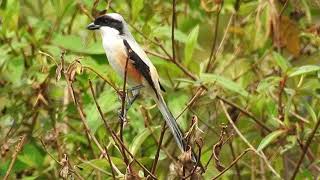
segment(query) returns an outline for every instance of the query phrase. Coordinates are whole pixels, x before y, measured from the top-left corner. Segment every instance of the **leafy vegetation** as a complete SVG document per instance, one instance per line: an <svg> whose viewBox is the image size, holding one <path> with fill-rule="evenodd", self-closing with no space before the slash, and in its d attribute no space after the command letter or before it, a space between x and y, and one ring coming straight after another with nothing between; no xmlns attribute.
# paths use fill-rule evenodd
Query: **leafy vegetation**
<svg viewBox="0 0 320 180"><path fill-rule="evenodd" d="M6 179L56 179L60 178L91 179L136 179L140 178L203 179L221 178L226 179L317 179L320 173L319 155L320 91L320 0L270 0L266 1L250 0L191 0L187 1L163 0L104 1L74 0L0 0L0 142L1 148L0 177ZM99 13L101 9L122 14L130 25L131 31L157 68L166 91L164 95L169 107L179 123L195 153L201 155L201 163L191 163L190 152L180 153L169 131L163 127L163 119L151 98L142 95L129 110L124 127L119 120L118 113L122 106L123 79L117 76L108 64L101 42L100 34L85 30L87 26Z"/></svg>

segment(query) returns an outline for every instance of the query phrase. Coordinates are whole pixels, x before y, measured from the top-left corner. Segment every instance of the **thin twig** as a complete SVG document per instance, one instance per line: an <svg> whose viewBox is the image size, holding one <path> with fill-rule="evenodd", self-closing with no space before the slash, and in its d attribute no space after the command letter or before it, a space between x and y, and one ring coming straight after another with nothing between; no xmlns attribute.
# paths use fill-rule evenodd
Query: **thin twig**
<svg viewBox="0 0 320 180"><path fill-rule="evenodd" d="M90 161L83 160L82 158L78 157L78 158L82 163L86 164L99 171L100 172L101 172L109 176L113 175L112 174L106 171L100 167L96 165L95 164L90 162Z"/></svg>
<svg viewBox="0 0 320 180"><path fill-rule="evenodd" d="M64 154L64 158L62 159L60 163L61 163L62 166L66 165L66 164L64 164L66 159L67 163L68 170L69 168L70 172L74 173L77 177L78 179L83 180L85 179L73 168L76 166L72 165L72 164L69 158L68 158L67 154ZM60 172L60 174L62 170L61 168Z"/></svg>
<svg viewBox="0 0 320 180"><path fill-rule="evenodd" d="M213 180L217 179L222 175L234 165L248 152L253 150L250 148L249 148L244 151L233 161L232 162L229 166L222 171L216 176L213 178L211 179Z"/></svg>
<svg viewBox="0 0 320 180"><path fill-rule="evenodd" d="M84 69L87 69L93 72L99 76L101 78L109 85L114 89L119 96L121 96L121 94L119 90L115 87L115 85L110 82L111 81L107 79L102 75L92 68L88 66L83 66Z"/></svg>
<svg viewBox="0 0 320 180"><path fill-rule="evenodd" d="M237 179L240 180L241 180L241 174L240 169L237 163L235 163L235 168L237 176ZM228 144L229 144L230 149L233 159L236 160L237 159L235 154L232 142L231 140Z"/></svg>
<svg viewBox="0 0 320 180"><path fill-rule="evenodd" d="M143 50L146 52L146 53L156 57L158 57L165 60L170 61L171 59L170 58L158 53L150 51L146 49Z"/></svg>
<svg viewBox="0 0 320 180"><path fill-rule="evenodd" d="M126 120L125 104L126 102L126 91L127 73L127 68L129 59L129 55L126 60L124 74L123 86L121 100L122 102L121 107L120 122L120 139L123 143L123 133L124 123ZM130 168L128 159L125 152L123 148L124 148L122 145L122 151L124 155L124 161L126 165Z"/></svg>
<svg viewBox="0 0 320 180"><path fill-rule="evenodd" d="M77 110L80 116L81 121L84 126L86 133L89 138L89 143L91 143L90 140L91 138L96 145L105 158L107 158L103 149L101 145L92 132L87 123L84 114L83 110L80 105L75 95L75 94L72 82L69 79L67 70L65 70L64 63L64 57L65 53L64 51L61 55L61 60L62 64L63 74L67 83L68 89L70 93Z"/></svg>
<svg viewBox="0 0 320 180"><path fill-rule="evenodd" d="M47 148L43 140L44 139L40 139L41 145L42 143L43 148L50 157L55 161L56 161L57 164L62 165L61 162L60 162L56 159L54 157L47 149Z"/></svg>
<svg viewBox="0 0 320 180"><path fill-rule="evenodd" d="M9 177L11 171L16 160L19 153L22 149L23 146L26 139L26 134L23 134L20 138L20 140L18 144L16 145L15 150L12 156L12 160L11 161L4 177L4 180L7 180Z"/></svg>
<svg viewBox="0 0 320 180"><path fill-rule="evenodd" d="M284 109L283 100L282 96L284 91L287 79L287 76L285 76L280 80L279 84L278 97L278 118L280 121L284 121L285 114L284 113Z"/></svg>
<svg viewBox="0 0 320 180"><path fill-rule="evenodd" d="M172 61L174 62L176 61L175 50L175 28L176 12L176 0L173 0L172 5L172 20L171 31L171 35L172 51Z"/></svg>
<svg viewBox="0 0 320 180"><path fill-rule="evenodd" d="M288 4L289 0L286 0L286 1L279 14L279 17L280 19L285 10L288 6Z"/></svg>
<svg viewBox="0 0 320 180"><path fill-rule="evenodd" d="M265 125L259 120L255 117L248 111L242 108L236 104L220 96L216 96L218 99L231 106L235 108L256 122L257 124L268 132L272 132L272 130Z"/></svg>
<svg viewBox="0 0 320 180"><path fill-rule="evenodd" d="M130 26L131 27L139 34L144 38L155 45L159 47L167 56L169 60L172 60L172 57L164 47L159 41L157 38L151 39L148 37L146 35L133 25L129 23L128 23Z"/></svg>
<svg viewBox="0 0 320 180"><path fill-rule="evenodd" d="M294 180L299 170L301 164L309 147L316 132L320 124L320 118L319 118L310 135L307 140L306 144L304 145L302 153L296 166L293 174L291 178L291 180Z"/></svg>
<svg viewBox="0 0 320 180"><path fill-rule="evenodd" d="M116 179L114 170L114 166L112 162L109 154L108 151L107 147L105 147L105 150L107 157L111 170L113 179L115 180Z"/></svg>
<svg viewBox="0 0 320 180"><path fill-rule="evenodd" d="M83 4L79 2L77 5L78 5L78 7L81 11L82 12L86 15L89 19L94 20L94 18L89 12L87 8L86 10L86 8Z"/></svg>
<svg viewBox="0 0 320 180"><path fill-rule="evenodd" d="M233 13L229 19L227 26L225 29L225 31L223 35L222 40L221 40L216 52L217 56L219 54L221 54L223 46L224 46L226 39L228 33L230 32L229 29L231 27L233 20L234 16L235 18L235 13Z"/></svg>
<svg viewBox="0 0 320 180"><path fill-rule="evenodd" d="M116 134L109 125L103 115L103 113L100 106L97 101L96 96L94 92L93 86L91 80L89 80L90 89L95 103L99 113L103 121L107 131L111 134L111 136L113 139L116 144L117 141L117 137L116 139L117 135ZM126 156L124 151L120 150L121 153L124 159L126 158L126 159L128 158L124 156ZM118 145L118 148L121 149L121 147L117 144L115 145Z"/></svg>
<svg viewBox="0 0 320 180"><path fill-rule="evenodd" d="M217 12L215 24L214 33L213 41L210 54L209 61L207 65L205 73L209 71L211 67L211 63L212 61L214 62L216 58L216 53L214 53L214 48L215 50L217 40L218 32L219 25L220 13L222 8L222 4L219 4L218 12Z"/></svg>
<svg viewBox="0 0 320 180"><path fill-rule="evenodd" d="M195 94L190 100L184 108L175 119L178 120L181 116L186 110L187 109L195 102L198 97L202 94L203 90L202 88L198 88Z"/></svg>
<svg viewBox="0 0 320 180"><path fill-rule="evenodd" d="M157 179L144 165L140 163L126 147L119 137L117 136L116 135L116 134L111 128L105 119L102 112L100 107L96 100L95 101L96 105L98 109L100 115L103 120L105 125L107 129L110 133L114 139L115 143L119 142L117 143L121 144L119 146L124 149L137 164L146 172L154 179ZM93 90L93 88L90 89ZM90 81L89 82L90 84Z"/></svg>
<svg viewBox="0 0 320 180"><path fill-rule="evenodd" d="M266 156L265 156L263 152L259 151L257 151L251 143L247 140L236 126L228 113L223 101L221 100L220 99L220 103L225 114L229 122L242 140L254 151L257 155L263 159L265 163L274 175L278 177L278 178L282 178L281 177L275 170L271 165L268 160Z"/></svg>
<svg viewBox="0 0 320 180"><path fill-rule="evenodd" d="M124 121L126 121L126 117L124 117L126 114L125 110L126 96L126 91L127 93L126 89L127 75L127 69L129 57L127 58L126 59L126 60L124 72L123 87L122 91L121 102L123 104L121 104L120 125L120 138L123 142L123 131Z"/></svg>
<svg viewBox="0 0 320 180"><path fill-rule="evenodd" d="M74 13L73 13L70 21L68 27L67 33L70 34L71 34L73 23L74 25L74 21L76 17L76 16L78 13L78 8L75 8L74 11Z"/></svg>
<svg viewBox="0 0 320 180"><path fill-rule="evenodd" d="M99 3L100 0L94 0L93 6L92 7L91 14L94 18L97 14L97 7Z"/></svg>
<svg viewBox="0 0 320 180"><path fill-rule="evenodd" d="M154 174L156 170L157 163L159 159L160 150L162 145L163 138L166 130L166 124L164 121L164 124L163 124L159 140L158 145L157 151L155 157L155 158L152 165L151 172L152 173Z"/></svg>
<svg viewBox="0 0 320 180"><path fill-rule="evenodd" d="M80 116L80 118L85 128L86 132L88 135L94 142L97 146L101 152L104 152L102 147L95 137L92 133L88 125L84 116L83 110L82 110L78 101L75 96L74 91L74 89L72 83L69 82L67 75L64 75L67 77L65 77L68 84L68 87L73 99L75 105Z"/></svg>
<svg viewBox="0 0 320 180"><path fill-rule="evenodd" d="M141 109L143 112L141 113L145 114L146 118L145 119L145 123L150 132L152 137L156 143L157 144L159 144L159 140L158 142L157 138L153 132L153 130L149 127L151 127L150 118L148 117L147 110L145 108L141 108ZM161 145L161 148L168 157L170 160L174 162L177 159L173 159L175 158L167 151L163 145Z"/></svg>
<svg viewBox="0 0 320 180"><path fill-rule="evenodd" d="M125 146L118 136L116 136L116 138L120 144L124 149L137 164L146 172L154 179L157 179L144 165L139 162L129 150Z"/></svg>
<svg viewBox="0 0 320 180"><path fill-rule="evenodd" d="M43 52L39 50L38 53L46 56L47 57L49 57L51 61L52 60L55 64L57 67L58 65L57 61L53 58L54 57L49 54L45 52Z"/></svg>
<svg viewBox="0 0 320 180"><path fill-rule="evenodd" d="M221 100L233 107L237 108L239 110L244 114L255 121L256 123L268 132L272 132L273 131L266 126L260 121L256 118L249 112L243 109L237 105L233 103L218 95L216 97ZM170 61L177 65L177 67L181 69L185 74L186 75L192 79L192 80L196 81L199 79L193 74L185 67L180 63L176 61ZM142 36L148 40L156 45L157 45L162 49L163 47L164 52L166 52L162 45L155 42L147 37L142 33L139 31L133 26L132 26L137 32L141 33ZM202 85L201 84L201 88L207 91L208 89L206 86ZM167 53L166 53L171 60L172 60L172 57ZM232 19L231 17L230 19ZM229 22L231 22L230 20ZM224 37L223 39L225 39Z"/></svg>

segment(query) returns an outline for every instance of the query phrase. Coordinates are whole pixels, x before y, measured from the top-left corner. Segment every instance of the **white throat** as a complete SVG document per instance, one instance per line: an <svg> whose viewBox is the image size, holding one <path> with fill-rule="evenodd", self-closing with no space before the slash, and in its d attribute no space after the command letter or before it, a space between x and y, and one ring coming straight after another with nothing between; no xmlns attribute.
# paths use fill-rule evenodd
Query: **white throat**
<svg viewBox="0 0 320 180"><path fill-rule="evenodd" d="M113 28L105 26L101 27L100 26L100 31L102 38L108 38L110 36L119 36L120 32L117 30Z"/></svg>
<svg viewBox="0 0 320 180"><path fill-rule="evenodd" d="M115 47L114 46L121 40L121 36L119 35L119 31L116 30L116 29L105 26L100 28L100 33L102 37L102 43L105 50L107 54L107 56L109 56L111 51L113 51Z"/></svg>

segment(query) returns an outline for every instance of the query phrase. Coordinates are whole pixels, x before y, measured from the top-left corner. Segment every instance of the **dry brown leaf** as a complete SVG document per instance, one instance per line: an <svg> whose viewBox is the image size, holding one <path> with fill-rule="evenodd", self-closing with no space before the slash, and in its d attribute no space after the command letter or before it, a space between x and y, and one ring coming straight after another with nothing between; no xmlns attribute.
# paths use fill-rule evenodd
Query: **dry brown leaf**
<svg viewBox="0 0 320 180"><path fill-rule="evenodd" d="M227 126L223 126L221 131L220 134L219 140L213 147L213 155L215 163L215 166L217 170L221 172L222 171L226 168L222 165L222 164L219 158L222 147L224 143L224 136L226 133Z"/></svg>
<svg viewBox="0 0 320 180"><path fill-rule="evenodd" d="M195 144L193 143L198 143L201 147L203 144L202 140L203 142L202 135L205 133L199 128L198 121L198 117L194 115L192 118L192 121L189 130L186 132L185 137L186 141L187 139L188 144L192 145L191 146Z"/></svg>
<svg viewBox="0 0 320 180"><path fill-rule="evenodd" d="M308 32L313 34L317 36L320 36L320 24L314 24L308 28L307 31Z"/></svg>
<svg viewBox="0 0 320 180"><path fill-rule="evenodd" d="M221 172L222 171L226 168L222 165L222 164L219 158L220 153L222 148L223 142L223 136L220 136L220 138L218 142L213 146L213 155L215 162L215 166L217 170Z"/></svg>
<svg viewBox="0 0 320 180"><path fill-rule="evenodd" d="M65 153L64 156L61 160L60 163L62 167L61 168L59 171L59 175L62 179L66 179L68 178L70 174L70 170L68 161L68 157Z"/></svg>
<svg viewBox="0 0 320 180"><path fill-rule="evenodd" d="M297 23L286 16L281 16L281 18L278 18L277 16L273 16L276 17L271 20L274 22L270 24L272 25L271 33L273 40L274 45L279 48L284 48L291 54L296 57L300 55L300 44L301 44L299 36L300 32Z"/></svg>
<svg viewBox="0 0 320 180"><path fill-rule="evenodd" d="M201 0L201 7L207 12L212 12L216 11L220 8L220 4L224 1L222 0Z"/></svg>

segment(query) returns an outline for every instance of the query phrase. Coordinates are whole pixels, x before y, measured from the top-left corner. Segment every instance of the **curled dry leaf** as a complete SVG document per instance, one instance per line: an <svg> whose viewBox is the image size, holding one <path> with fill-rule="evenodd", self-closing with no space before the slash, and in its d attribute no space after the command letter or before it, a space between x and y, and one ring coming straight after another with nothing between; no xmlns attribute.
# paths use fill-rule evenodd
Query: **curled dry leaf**
<svg viewBox="0 0 320 180"><path fill-rule="evenodd" d="M57 66L56 71L56 72L55 76L56 74L55 78L56 76L56 81L59 81L61 79L62 69L62 63L61 63Z"/></svg>
<svg viewBox="0 0 320 180"><path fill-rule="evenodd" d="M317 36L320 36L320 24L315 24L311 26L307 29L307 32L311 33Z"/></svg>
<svg viewBox="0 0 320 180"><path fill-rule="evenodd" d="M63 179L67 179L70 173L69 167L68 158L66 154L64 154L64 156L60 162L60 163L62 167L59 172L59 176Z"/></svg>
<svg viewBox="0 0 320 180"><path fill-rule="evenodd" d="M221 5L223 2L223 0L201 0L201 7L207 12L213 12L219 10L220 7L221 9Z"/></svg>
<svg viewBox="0 0 320 180"><path fill-rule="evenodd" d="M1 151L1 157L5 157L6 155L6 153L8 153L10 149L11 146L19 141L21 141L21 137L17 138L11 138L7 140L2 144L0 149Z"/></svg>
<svg viewBox="0 0 320 180"><path fill-rule="evenodd" d="M221 172L222 171L226 168L222 165L222 164L219 158L222 147L224 143L224 136L226 133L227 126L223 126L221 131L220 134L219 140L213 147L213 155L216 169Z"/></svg>
<svg viewBox="0 0 320 180"><path fill-rule="evenodd" d="M134 171L133 172L133 167L134 161L131 161L128 165L126 169L125 179L128 180L139 180L141 179L138 174Z"/></svg>
<svg viewBox="0 0 320 180"><path fill-rule="evenodd" d="M185 166L188 166L191 162L192 164L192 152L190 147L189 150L182 153L179 157L180 158L178 158L181 163Z"/></svg>
<svg viewBox="0 0 320 180"><path fill-rule="evenodd" d="M184 152L178 157L178 161L176 163L172 163L170 166L170 174L169 179L175 179L184 177L185 174L190 174L192 171L194 167L194 163L192 160L192 151L190 147L189 150L185 152Z"/></svg>
<svg viewBox="0 0 320 180"><path fill-rule="evenodd" d="M1 157L5 157L7 152L9 151L9 146L8 142L5 142L1 147Z"/></svg>
<svg viewBox="0 0 320 180"><path fill-rule="evenodd" d="M76 59L68 66L67 71L67 73L69 81L71 81L71 82L75 80L76 73L77 74L81 74L83 72L83 68L81 63L80 61L81 57L80 57Z"/></svg>
<svg viewBox="0 0 320 180"><path fill-rule="evenodd" d="M201 146L203 145L203 141L202 136L204 132L200 129L198 124L198 120L197 116L194 115L192 118L192 121L189 129L186 133L185 138L187 140L188 144L194 145L193 144L197 143Z"/></svg>
<svg viewBox="0 0 320 180"><path fill-rule="evenodd" d="M182 176L183 176L183 167L181 163L177 162L178 163L171 163L169 167L169 173L168 180L173 180L178 178Z"/></svg>

